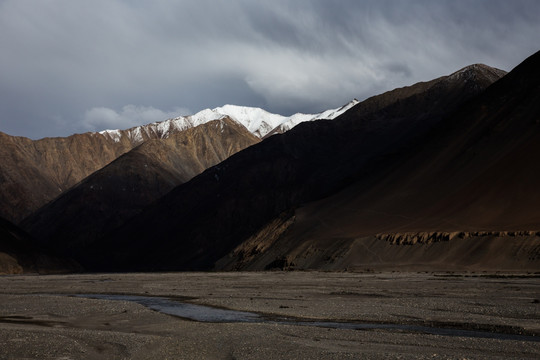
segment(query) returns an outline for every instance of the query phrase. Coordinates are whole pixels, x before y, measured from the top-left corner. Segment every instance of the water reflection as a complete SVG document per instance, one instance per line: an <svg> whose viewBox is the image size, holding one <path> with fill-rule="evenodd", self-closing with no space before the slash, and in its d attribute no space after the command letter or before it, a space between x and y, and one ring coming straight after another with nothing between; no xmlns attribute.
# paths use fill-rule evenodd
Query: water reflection
<svg viewBox="0 0 540 360"><path fill-rule="evenodd" d="M218 323L265 323L285 325L310 326L339 329L360 330L388 330L419 333L444 336L454 336L508 340L540 342L540 337L492 332L411 325L397 324L380 324L349 322L319 321L264 316L256 313L223 309L186 303L167 298L130 295L85 294L74 296L96 299L134 302L156 311L194 321Z"/></svg>
<svg viewBox="0 0 540 360"><path fill-rule="evenodd" d="M126 301L134 302L156 311L167 314L177 316L183 318L201 322L261 322L261 317L255 313L221 309L212 307L181 302L166 298L129 295L92 294L90 295L78 295L76 296L96 299Z"/></svg>

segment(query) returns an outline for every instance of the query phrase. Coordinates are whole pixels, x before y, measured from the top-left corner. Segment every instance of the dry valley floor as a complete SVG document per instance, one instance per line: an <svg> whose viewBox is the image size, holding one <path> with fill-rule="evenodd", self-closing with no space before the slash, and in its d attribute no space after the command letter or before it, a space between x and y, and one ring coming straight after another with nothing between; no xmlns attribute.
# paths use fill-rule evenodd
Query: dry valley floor
<svg viewBox="0 0 540 360"><path fill-rule="evenodd" d="M9 276L0 277L0 359L360 359L457 359L477 359L540 358L540 278L539 274L428 273L250 272L246 273L165 273ZM135 302L74 297L75 294L111 294L169 298L175 301L257 313L263 316L255 322L201 322L160 313Z"/></svg>

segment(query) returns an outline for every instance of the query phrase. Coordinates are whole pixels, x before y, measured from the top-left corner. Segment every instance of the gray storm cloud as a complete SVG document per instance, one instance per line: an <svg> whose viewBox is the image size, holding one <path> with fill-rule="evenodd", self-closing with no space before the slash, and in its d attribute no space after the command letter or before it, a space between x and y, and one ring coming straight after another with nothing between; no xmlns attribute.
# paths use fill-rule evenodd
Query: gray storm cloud
<svg viewBox="0 0 540 360"><path fill-rule="evenodd" d="M187 115L191 114L191 110L178 108L173 111L167 112L151 107L139 106L130 104L125 106L119 111L105 107L95 107L85 112L83 122L89 131L97 129L125 129L142 124L146 124L183 115Z"/></svg>
<svg viewBox="0 0 540 360"><path fill-rule="evenodd" d="M538 35L540 31L540 1L459 0L455 1L246 1L147 1L95 0L90 2L75 0L2 0L0 8L0 131L36 138L46 136L63 136L78 132L127 127L223 105L227 103L262 107L275 113L314 112L339 106L353 98L361 99L387 90L444 75L469 64L479 62L509 70L538 49Z"/></svg>

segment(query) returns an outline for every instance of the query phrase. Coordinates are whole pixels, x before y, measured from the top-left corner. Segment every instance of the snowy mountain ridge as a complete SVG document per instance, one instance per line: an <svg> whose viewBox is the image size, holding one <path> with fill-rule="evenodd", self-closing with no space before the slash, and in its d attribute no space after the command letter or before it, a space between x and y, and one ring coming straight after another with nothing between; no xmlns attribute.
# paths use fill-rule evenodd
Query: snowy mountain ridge
<svg viewBox="0 0 540 360"><path fill-rule="evenodd" d="M285 116L271 113L259 108L231 105L226 105L212 109L205 109L193 115L185 116L181 116L163 121L135 127L125 130L106 130L96 133L110 138L117 142L119 142L123 136L127 136L130 141L137 143L143 142L147 138L168 138L171 132L185 130L212 121L228 117L242 125L255 135L260 138L272 133L281 133L290 130L295 126L303 122L324 119L333 119L340 115L358 103L358 100L354 99L345 105L339 108L327 110L317 114L309 114L297 113L291 116Z"/></svg>

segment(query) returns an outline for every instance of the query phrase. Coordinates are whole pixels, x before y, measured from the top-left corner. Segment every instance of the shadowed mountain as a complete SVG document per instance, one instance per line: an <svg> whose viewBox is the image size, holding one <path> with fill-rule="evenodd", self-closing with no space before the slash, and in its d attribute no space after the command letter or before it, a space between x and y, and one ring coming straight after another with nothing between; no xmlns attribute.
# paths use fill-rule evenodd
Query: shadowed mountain
<svg viewBox="0 0 540 360"><path fill-rule="evenodd" d="M31 237L31 236L15 225L4 219L0 218L0 274L41 273L62 273L80 271L80 266L71 260L63 259L40 247Z"/></svg>
<svg viewBox="0 0 540 360"><path fill-rule="evenodd" d="M87 255L78 259L90 268L103 270L180 269L206 269L214 267L215 262L276 218L282 216L286 220L298 205L328 196L368 175L381 164L396 156L400 149L421 137L458 106L480 93L505 73L482 65L473 65L446 77L396 90L371 98L357 105L336 120L300 124L285 134L272 136L261 143L244 150L175 189L127 223L97 243L89 245Z"/></svg>
<svg viewBox="0 0 540 360"><path fill-rule="evenodd" d="M540 96L540 52L529 58L471 102L467 103L400 156L382 163L367 177L331 197L307 204L295 211L295 216L276 220L221 260L217 266L228 269L259 269L267 267L288 268L385 268L432 269L517 270L538 271L540 267L540 189ZM282 236L264 236L278 231Z"/></svg>
<svg viewBox="0 0 540 360"><path fill-rule="evenodd" d="M172 134L165 139L147 141L91 175L50 203L40 209L22 222L21 226L28 229L43 242L54 240L55 248L60 252L79 255L79 251L84 251L85 244L90 244L105 232L121 225L127 219L137 214L140 210L178 185L189 180L206 169L222 161L236 152L261 141L243 126L229 118L225 117L196 127Z"/></svg>

